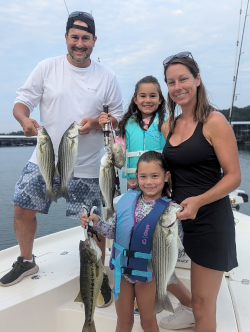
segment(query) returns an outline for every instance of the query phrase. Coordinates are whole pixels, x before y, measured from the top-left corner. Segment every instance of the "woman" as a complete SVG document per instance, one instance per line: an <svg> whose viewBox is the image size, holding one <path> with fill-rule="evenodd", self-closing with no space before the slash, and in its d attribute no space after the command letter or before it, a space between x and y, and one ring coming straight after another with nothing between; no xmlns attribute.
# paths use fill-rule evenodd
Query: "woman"
<svg viewBox="0 0 250 332"><path fill-rule="evenodd" d="M206 95L206 91L201 79L199 69L190 52L184 52L168 57L164 62L164 71L165 81L168 87L168 98L169 118L164 126L163 131L166 141L163 153L168 163L172 178L173 199L185 209L176 215L182 222L184 233L184 247L187 254L191 259L191 280L192 304L195 321L195 332L216 332L216 301L224 271L228 271L238 266L236 254L234 220L229 199L227 195L240 185L241 177L236 140L232 129L223 115L215 110L209 103ZM175 113L177 104L183 112L176 118ZM169 318L164 318L159 325L163 327Z"/></svg>

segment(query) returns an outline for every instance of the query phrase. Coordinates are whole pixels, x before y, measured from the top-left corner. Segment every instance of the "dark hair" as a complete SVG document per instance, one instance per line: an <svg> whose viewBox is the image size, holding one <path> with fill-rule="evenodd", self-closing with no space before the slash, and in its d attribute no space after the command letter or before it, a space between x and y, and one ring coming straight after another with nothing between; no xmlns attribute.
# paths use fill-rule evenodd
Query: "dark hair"
<svg viewBox="0 0 250 332"><path fill-rule="evenodd" d="M194 121L202 122L202 123L206 122L208 115L214 110L213 106L209 102L206 90L202 80L201 80L200 84L197 88L197 100L194 111ZM164 78L167 85L167 81L166 72L169 66L179 64L186 66L189 71L196 80L200 71L197 63L192 59L187 57L185 58L173 58L164 68ZM170 97L168 92L167 103L167 107L169 111L169 132L173 132L174 127L175 123L175 114L176 104Z"/></svg>
<svg viewBox="0 0 250 332"><path fill-rule="evenodd" d="M163 154L155 151L147 151L141 155L137 163L136 173L136 177L138 173L138 168L140 163L142 162L146 162L148 163L153 161L158 162L160 166L164 172L165 174L168 170L168 167L167 162ZM170 187L168 182L165 182L165 184L162 191L162 196L164 196L171 197Z"/></svg>
<svg viewBox="0 0 250 332"><path fill-rule="evenodd" d="M151 76L146 76L136 83L134 93L127 111L118 126L119 134L120 137L125 137L125 127L129 119L134 115L135 120L143 130L143 124L141 112L138 110L137 106L134 101L134 99L137 95L139 87L142 84L146 84L151 83L155 85L156 85L161 101L156 111L154 112L149 124L149 126L151 125L155 117L156 113L158 113L159 118L158 129L161 133L161 128L163 124L165 119L166 107L166 102L162 93L160 85L158 81L155 77Z"/></svg>

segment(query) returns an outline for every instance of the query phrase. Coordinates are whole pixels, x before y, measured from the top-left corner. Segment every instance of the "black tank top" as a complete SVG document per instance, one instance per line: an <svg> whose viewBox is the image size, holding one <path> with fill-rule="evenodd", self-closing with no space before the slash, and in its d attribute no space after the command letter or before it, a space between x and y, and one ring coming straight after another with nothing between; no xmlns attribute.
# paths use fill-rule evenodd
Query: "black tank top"
<svg viewBox="0 0 250 332"><path fill-rule="evenodd" d="M171 135L170 132L166 140L166 144L163 150L163 154L167 161L171 173L173 193L173 198L177 203L181 203L185 199L192 196L196 196L202 194L213 187L222 177L221 168L214 150L211 144L207 141L202 132L203 126L203 122L198 122L193 134L191 137L177 146L172 146L169 141Z"/></svg>

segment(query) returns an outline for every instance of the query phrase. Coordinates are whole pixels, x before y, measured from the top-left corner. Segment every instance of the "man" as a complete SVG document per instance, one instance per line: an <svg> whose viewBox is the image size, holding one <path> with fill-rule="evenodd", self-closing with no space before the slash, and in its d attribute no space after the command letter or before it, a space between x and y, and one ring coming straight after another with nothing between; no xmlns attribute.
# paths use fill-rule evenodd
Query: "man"
<svg viewBox="0 0 250 332"><path fill-rule="evenodd" d="M82 126L79 131L78 156L74 171L74 178L68 181L68 189L70 198L67 202L67 208L66 215L79 220L83 205L91 207L97 205L97 214L101 215L101 195L99 185L100 156L103 145L103 133L98 121L104 104L108 104L112 124L115 129L123 114L122 107L122 95L115 74L109 69L97 62L89 59L96 41L94 18L89 14L82 12L75 12L68 16L65 35L68 54L63 56L47 59L39 63L29 77L24 86L18 89L13 112L14 116L20 123L26 136L37 135L38 123L30 117L30 113L40 102L40 111L41 125L45 127L52 140L57 163L59 143L65 131L73 121L81 122ZM14 206L14 229L20 248L20 254L11 271L0 279L0 286L10 286L20 281L26 276L36 273L39 269L32 254L34 238L37 226L36 213L48 213L51 201L45 202L45 185L38 167L35 150L16 186L13 202ZM104 274L104 279L101 289L102 301L98 306L108 306L112 301L112 296L108 281L108 277ZM104 264L105 257L105 240L102 236L100 247L103 253L102 258ZM54 190L58 190L59 178L58 176L54 178Z"/></svg>

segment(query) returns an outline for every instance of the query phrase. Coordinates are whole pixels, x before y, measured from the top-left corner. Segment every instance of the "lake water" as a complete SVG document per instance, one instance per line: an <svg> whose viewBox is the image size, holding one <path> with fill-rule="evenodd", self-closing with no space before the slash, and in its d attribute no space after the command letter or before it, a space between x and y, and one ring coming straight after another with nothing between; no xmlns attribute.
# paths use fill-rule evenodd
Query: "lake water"
<svg viewBox="0 0 250 332"><path fill-rule="evenodd" d="M0 148L0 230L0 250L2 250L17 244L13 228L13 219L14 209L11 203L14 191L15 185L21 174L23 168L32 154L34 147L7 147L3 148ZM71 219L65 216L66 201L62 198L56 203L52 203L50 210L48 215L37 214L38 226L36 234L36 238L43 236L80 225L79 220ZM239 156L242 174L242 181L239 189L245 190L246 193L250 196L250 146L239 146ZM240 212L250 215L250 203L240 204ZM122 193L126 190L126 182L120 177Z"/></svg>

